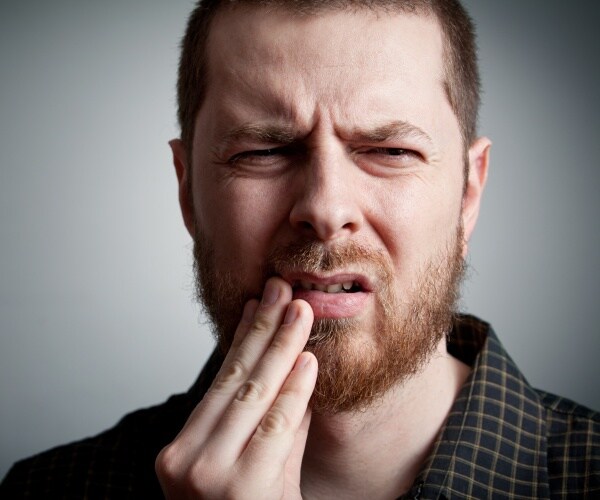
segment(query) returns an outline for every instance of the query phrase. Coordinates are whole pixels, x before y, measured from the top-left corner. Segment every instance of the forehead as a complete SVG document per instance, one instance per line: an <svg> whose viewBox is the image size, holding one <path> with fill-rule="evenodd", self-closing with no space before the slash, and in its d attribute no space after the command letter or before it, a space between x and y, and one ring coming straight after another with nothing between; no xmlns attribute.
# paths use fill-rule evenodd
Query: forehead
<svg viewBox="0 0 600 500"><path fill-rule="evenodd" d="M444 107L444 112L451 111L444 93L443 37L437 20L431 16L362 9L346 10L325 10L309 15L302 15L281 9L249 6L238 6L220 11L212 23L207 46L208 66L206 102L223 107L234 113L249 105L269 116L285 113L297 119L303 108L306 112L305 120L318 108L325 109L341 120L365 119L348 115L360 111L380 116L384 119L413 119L420 114L435 122L436 118L431 112L432 107ZM391 99L395 107L390 108Z"/></svg>
<svg viewBox="0 0 600 500"><path fill-rule="evenodd" d="M302 14L279 8L257 7L248 4L219 10L212 23L207 44L208 59L212 70L216 69L222 61L234 62L281 63L306 71L315 66L344 67L354 65L368 70L374 68L381 58L386 58L390 66L401 66L409 62L418 66L424 66L438 71L438 76L442 79L442 36L437 20L431 15L421 15L359 8L351 10L333 9L323 9L311 14ZM411 62L397 58L394 49L416 55Z"/></svg>

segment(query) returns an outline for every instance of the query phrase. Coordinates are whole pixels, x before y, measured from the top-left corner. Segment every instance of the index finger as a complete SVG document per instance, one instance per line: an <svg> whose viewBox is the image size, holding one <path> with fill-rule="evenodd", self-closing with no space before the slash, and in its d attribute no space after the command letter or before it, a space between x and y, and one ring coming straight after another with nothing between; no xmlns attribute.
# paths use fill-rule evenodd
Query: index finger
<svg viewBox="0 0 600 500"><path fill-rule="evenodd" d="M215 426L241 386L246 380L268 347L281 322L292 296L291 286L280 278L272 278L266 282L263 298L260 304L254 300L249 301L246 305L232 344L221 367L208 391L193 411L178 437L190 434L189 445L197 446L204 442Z"/></svg>

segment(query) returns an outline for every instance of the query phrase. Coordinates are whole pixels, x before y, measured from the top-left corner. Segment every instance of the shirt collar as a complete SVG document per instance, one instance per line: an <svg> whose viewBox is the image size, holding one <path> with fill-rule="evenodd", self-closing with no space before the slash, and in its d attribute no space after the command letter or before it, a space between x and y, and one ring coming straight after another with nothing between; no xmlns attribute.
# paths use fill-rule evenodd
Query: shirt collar
<svg viewBox="0 0 600 500"><path fill-rule="evenodd" d="M448 338L448 352L472 366L472 373L460 391L431 454L409 493L404 498L466 498L513 497L544 498L549 496L546 457L546 427L544 410L537 394L527 382L501 344L490 325L472 316L459 316Z"/></svg>

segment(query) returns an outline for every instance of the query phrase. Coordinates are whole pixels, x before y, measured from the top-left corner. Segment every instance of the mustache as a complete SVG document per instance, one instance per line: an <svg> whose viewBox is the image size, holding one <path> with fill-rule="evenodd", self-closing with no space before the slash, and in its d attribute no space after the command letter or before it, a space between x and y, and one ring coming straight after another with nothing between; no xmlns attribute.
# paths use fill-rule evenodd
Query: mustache
<svg viewBox="0 0 600 500"><path fill-rule="evenodd" d="M344 268L350 265L365 271L372 276L380 280L388 280L392 273L391 264L383 252L352 242L347 242L342 245L328 245L315 241L296 241L272 250L267 257L265 266L263 268L264 282L269 276L280 275L285 272L298 271L309 273L329 272Z"/></svg>

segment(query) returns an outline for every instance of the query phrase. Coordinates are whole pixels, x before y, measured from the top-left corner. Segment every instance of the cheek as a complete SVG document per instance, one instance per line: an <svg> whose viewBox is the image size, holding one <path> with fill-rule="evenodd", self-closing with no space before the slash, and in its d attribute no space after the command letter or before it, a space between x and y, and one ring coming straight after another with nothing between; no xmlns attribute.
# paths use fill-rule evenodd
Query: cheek
<svg viewBox="0 0 600 500"><path fill-rule="evenodd" d="M224 269L242 271L247 275L261 267L268 253L281 222L281 217L285 212L279 191L272 186L247 179L235 178L217 182L207 179L198 179L198 200L195 204L198 225L203 234L211 243L215 251L216 265ZM202 189L201 186L210 186L210 189Z"/></svg>
<svg viewBox="0 0 600 500"><path fill-rule="evenodd" d="M415 177L403 183L394 190L388 190L386 195L379 198L377 212L385 215L374 220L373 225L389 252L400 275L408 279L408 274L422 267L437 254L446 250L456 233L460 213L462 184L449 179L440 179L436 182Z"/></svg>

